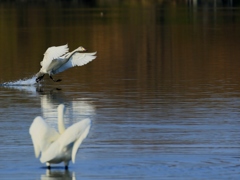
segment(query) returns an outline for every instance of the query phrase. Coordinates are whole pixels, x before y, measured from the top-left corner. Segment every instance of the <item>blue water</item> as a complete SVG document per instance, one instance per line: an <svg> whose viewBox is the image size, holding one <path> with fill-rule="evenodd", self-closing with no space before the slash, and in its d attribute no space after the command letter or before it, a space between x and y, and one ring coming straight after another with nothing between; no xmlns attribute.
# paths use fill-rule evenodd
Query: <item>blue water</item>
<svg viewBox="0 0 240 180"><path fill-rule="evenodd" d="M184 102L174 98L174 103L159 99L149 99L149 95L142 95L140 99L131 96L127 99L100 93L94 94L87 94L87 92L76 92L72 98L66 99L68 92L63 85L61 90L52 90L40 93L32 90L32 86L24 90L20 88L1 87L1 121L2 129L0 133L1 138L0 155L2 162L0 169L1 177L14 179L19 176L23 179L42 179L48 169L35 158L28 129L35 116L42 115L52 127L56 127L56 109L58 104L64 102L67 108L65 117L69 125L85 117L89 117L94 121L89 135L80 148L76 160L76 164L70 164L69 172L65 172L63 164L55 165L50 173L59 173L65 176L87 179L155 179L163 178L176 179L223 179L230 177L236 180L239 175L239 139L240 135L239 128L238 111L234 104L240 101L238 98L221 98L185 99Z"/></svg>
<svg viewBox="0 0 240 180"><path fill-rule="evenodd" d="M143 179L240 179L240 102L239 69L240 65L239 36L239 7L223 6L219 0L215 7L212 3L200 3L190 7L184 3L143 3L111 4L98 2L94 8L78 5L63 7L61 3L45 4L21 4L1 3L0 40L0 80L0 179ZM69 170L65 172L63 164L54 165L50 171L35 158L29 130L30 125L36 116L43 116L53 129L57 127L57 106L63 102L66 107L65 122L67 126L86 118L92 119L92 126L88 136L81 145L77 155L75 164L70 163ZM81 45L91 52L97 51L97 58L86 66L70 69L54 77L62 79L59 83L52 82L46 74L41 84L36 84L34 75L40 70L40 63L47 48L53 45L62 45L68 43L71 50Z"/></svg>

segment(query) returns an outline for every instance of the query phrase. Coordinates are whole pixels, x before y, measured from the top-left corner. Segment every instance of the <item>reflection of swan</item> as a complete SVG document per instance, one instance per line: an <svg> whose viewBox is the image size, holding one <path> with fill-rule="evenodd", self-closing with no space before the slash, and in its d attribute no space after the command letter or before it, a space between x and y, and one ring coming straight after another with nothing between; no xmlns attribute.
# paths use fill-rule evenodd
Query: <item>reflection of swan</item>
<svg viewBox="0 0 240 180"><path fill-rule="evenodd" d="M75 174L73 171L72 173L67 170L63 171L52 171L48 169L46 170L46 174L41 175L41 180L64 180L62 179L67 180L76 180Z"/></svg>
<svg viewBox="0 0 240 180"><path fill-rule="evenodd" d="M60 79L56 80L52 79L52 75L62 72L69 68L76 66L81 66L86 64L96 58L95 53L96 55L96 52L92 53L83 53L81 52L86 51L84 47L80 47L69 53L69 49L67 44L62 46L52 47L48 48L44 54L43 62L42 60L41 63L40 63L42 67L38 73L37 75L36 82L39 82L43 78L45 74L49 74L50 78L54 81L56 82L61 81Z"/></svg>
<svg viewBox="0 0 240 180"><path fill-rule="evenodd" d="M47 163L47 165L50 169L50 164L55 164L59 163L64 162L66 170L71 159L74 164L77 151L82 142L87 136L90 129L91 124L91 120L87 118L79 122L74 124L65 130L64 122L63 121L64 107L63 103L58 106L58 129L59 133L52 128L45 122L43 118L39 116L35 118L29 130L33 142L35 154L36 157L39 157L41 151L41 156L40 161L43 163Z"/></svg>
<svg viewBox="0 0 240 180"><path fill-rule="evenodd" d="M67 126L74 123L78 121L78 119L90 118L94 118L96 111L94 104L95 99L89 98L75 98L73 99L66 95L63 90L59 91L54 89L50 91L47 91L47 90L42 93L41 94L40 99L42 114L43 117L49 125L53 127L57 127L57 125L55 117L57 117L57 115L56 108L57 108L59 104L64 103L66 108L65 115L66 119L64 121Z"/></svg>
<svg viewBox="0 0 240 180"><path fill-rule="evenodd" d="M92 98L78 97L80 98L70 98L72 97L66 95L63 90L59 90L58 88L47 87L35 86L0 86L0 88L9 89L13 91L17 91L21 92L17 94L21 95L21 98L25 97L27 99L31 101L36 101L37 105L39 103L39 99L40 97L40 102L42 114L43 117L49 125L53 127L57 127L57 123L55 118L57 117L57 113L56 108L57 108L59 104L64 103L66 106L65 117L67 117L65 120L65 125L69 126L69 125L74 123L78 121L80 119L88 118L94 119L95 114L96 112L95 103L96 99ZM33 98L28 99L30 98L29 97L35 97ZM12 93L16 94L15 92Z"/></svg>

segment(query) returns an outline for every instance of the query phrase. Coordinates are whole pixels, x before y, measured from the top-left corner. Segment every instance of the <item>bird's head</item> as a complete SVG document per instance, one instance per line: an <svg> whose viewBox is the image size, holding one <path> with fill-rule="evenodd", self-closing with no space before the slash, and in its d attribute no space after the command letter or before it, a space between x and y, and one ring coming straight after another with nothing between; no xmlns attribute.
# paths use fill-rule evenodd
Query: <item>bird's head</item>
<svg viewBox="0 0 240 180"><path fill-rule="evenodd" d="M88 51L83 47L81 45L78 49L78 50L83 52L86 51Z"/></svg>

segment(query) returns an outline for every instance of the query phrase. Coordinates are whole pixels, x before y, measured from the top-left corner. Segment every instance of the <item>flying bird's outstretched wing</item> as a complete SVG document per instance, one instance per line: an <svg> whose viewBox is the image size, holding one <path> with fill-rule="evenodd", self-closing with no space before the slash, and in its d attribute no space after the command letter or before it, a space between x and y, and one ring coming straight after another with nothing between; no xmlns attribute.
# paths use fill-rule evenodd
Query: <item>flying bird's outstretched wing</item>
<svg viewBox="0 0 240 180"><path fill-rule="evenodd" d="M59 133L48 125L44 120L42 117L39 116L35 118L29 129L29 132L31 136L34 147L35 155L37 157L39 157L40 152L44 151L45 149L49 147L49 145L59 137Z"/></svg>
<svg viewBox="0 0 240 180"><path fill-rule="evenodd" d="M66 45L58 46L49 47L44 54L43 62L42 60L41 63L40 63L42 67L46 67L45 68L49 66L49 65L52 61L52 60L57 58L69 52L69 49L67 43Z"/></svg>
<svg viewBox="0 0 240 180"><path fill-rule="evenodd" d="M72 56L68 61L57 69L53 70L53 72L51 73L56 74L62 72L72 67L77 66L82 66L90 62L96 58L95 53L96 55L96 52L92 53L80 53L78 52L73 55Z"/></svg>

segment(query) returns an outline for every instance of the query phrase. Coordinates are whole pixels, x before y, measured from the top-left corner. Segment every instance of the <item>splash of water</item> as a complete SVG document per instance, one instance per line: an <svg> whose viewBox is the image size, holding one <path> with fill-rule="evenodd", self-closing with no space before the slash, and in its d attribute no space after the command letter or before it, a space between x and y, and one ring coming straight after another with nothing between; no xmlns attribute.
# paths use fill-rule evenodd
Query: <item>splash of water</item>
<svg viewBox="0 0 240 180"><path fill-rule="evenodd" d="M36 76L33 76L33 77L26 79L21 79L16 81L8 82L3 83L2 86L31 86L36 85Z"/></svg>

